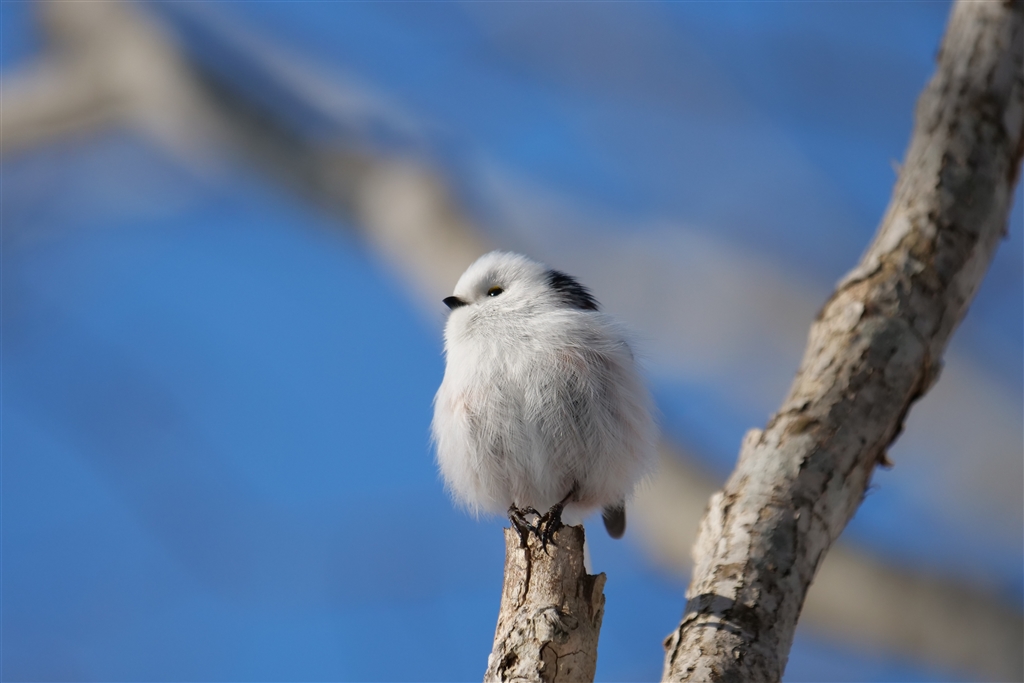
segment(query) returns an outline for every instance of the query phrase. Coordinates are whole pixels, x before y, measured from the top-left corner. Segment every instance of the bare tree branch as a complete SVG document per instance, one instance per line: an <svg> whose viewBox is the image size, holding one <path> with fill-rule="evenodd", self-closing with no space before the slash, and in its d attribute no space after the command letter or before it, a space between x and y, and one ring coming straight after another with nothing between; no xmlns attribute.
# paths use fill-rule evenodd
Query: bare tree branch
<svg viewBox="0 0 1024 683"><path fill-rule="evenodd" d="M899 433L909 408L936 381L944 348L977 289L1003 234L1022 155L1024 134L1024 2L959 2L954 8L939 60L939 69L919 101L914 134L889 209L871 246L857 267L840 284L812 327L805 355L787 400L763 430L752 430L744 440L737 466L723 490L713 495L695 546L695 569L682 622L666 641L665 679L683 681L773 681L781 679L806 592L824 556L859 505L876 464L886 463L886 450Z"/></svg>
<svg viewBox="0 0 1024 683"><path fill-rule="evenodd" d="M357 229L408 280L409 290L431 312L469 262L491 247L451 192L437 166L413 155L388 156L375 153L357 140L339 139L336 144L312 144L291 131L258 103L248 100L177 49L134 3L78 3L55 2L36 5L48 35L48 49L41 62L3 77L4 96L0 105L4 126L0 154L8 154L73 135L93 134L108 126L127 125L154 137L174 156L204 170L219 155L233 152L329 210ZM923 657L929 661L990 673L997 680L1020 679L1020 612L1003 610L995 598L966 590L959 584L931 581L884 566L851 547L831 551L808 596L804 616L808 622L854 642L856 646ZM666 457L658 478L637 496L631 515L648 550L669 569L689 575L689 553L702 509L715 484L684 458ZM278 54L277 85L290 90L289 77L312 70L292 55ZM224 26L245 31L227 20L207 25L209 12L196 17L217 41ZM265 57L267 45L245 35L247 55L257 62ZM365 128L347 112L334 110L342 130ZM297 87L295 97L305 102L307 90ZM899 595L899 604L886 596Z"/></svg>
<svg viewBox="0 0 1024 683"><path fill-rule="evenodd" d="M218 127L222 122L197 90L192 74L172 43L165 39L158 25L123 2L44 2L36 4L36 15L45 30L49 48L40 61L4 78L0 113L3 123L0 152L5 155L59 138L93 133L99 129L118 125L135 128L160 142L169 153L187 162L212 159L206 147L231 129Z"/></svg>
<svg viewBox="0 0 1024 683"><path fill-rule="evenodd" d="M839 541L825 557L807 594L801 615L802 623L828 639L875 652L912 658L993 681L1024 681L1024 623L1017 608L1006 600L955 581L891 566ZM657 477L638 495L629 514L641 541L656 562L679 575L690 576L692 571L691 552L704 505L718 485L692 467L683 467L682 458L664 443Z"/></svg>
<svg viewBox="0 0 1024 683"><path fill-rule="evenodd" d="M488 661L484 681L592 681L595 675L599 634L604 612L604 574L588 575L584 565L584 533L582 525L561 528L545 550L536 534L529 534L526 548L521 547L518 533L505 528L506 558L503 590L493 649Z"/></svg>

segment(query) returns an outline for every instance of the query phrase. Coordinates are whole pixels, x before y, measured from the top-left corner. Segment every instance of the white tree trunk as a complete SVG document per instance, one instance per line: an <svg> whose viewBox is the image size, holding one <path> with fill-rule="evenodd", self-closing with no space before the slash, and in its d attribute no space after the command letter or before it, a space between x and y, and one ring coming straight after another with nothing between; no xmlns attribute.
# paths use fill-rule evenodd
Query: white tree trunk
<svg viewBox="0 0 1024 683"><path fill-rule="evenodd" d="M527 547L521 548L518 533L505 528L506 560L501 604L493 648L484 680L489 682L508 681L580 682L593 680L596 668L598 638L603 617L605 599L603 593L605 574L588 575L584 565L584 532L582 526L568 526L560 529L545 551L535 533L529 533Z"/></svg>
<svg viewBox="0 0 1024 683"><path fill-rule="evenodd" d="M977 289L1003 234L1024 147L1024 2L957 2L940 53L938 70L918 103L914 134L888 211L874 240L859 264L839 285L812 327L805 355L788 397L763 430L753 430L745 437L737 466L722 491L713 495L694 549L695 567L681 624L666 640L665 681L778 681L784 669L805 594L824 556L859 505L876 464L886 464L886 450L899 433L910 406L931 387L940 372L943 350Z"/></svg>

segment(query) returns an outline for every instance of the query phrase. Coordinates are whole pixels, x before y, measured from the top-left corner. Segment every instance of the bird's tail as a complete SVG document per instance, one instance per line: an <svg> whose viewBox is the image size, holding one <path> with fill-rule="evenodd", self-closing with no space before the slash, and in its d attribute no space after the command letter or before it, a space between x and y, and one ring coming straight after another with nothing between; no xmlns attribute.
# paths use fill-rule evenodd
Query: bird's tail
<svg viewBox="0 0 1024 683"><path fill-rule="evenodd" d="M607 506L602 510L602 518L606 529L608 533L612 538L617 539L621 538L624 534L626 527L626 517L625 502L619 504Z"/></svg>

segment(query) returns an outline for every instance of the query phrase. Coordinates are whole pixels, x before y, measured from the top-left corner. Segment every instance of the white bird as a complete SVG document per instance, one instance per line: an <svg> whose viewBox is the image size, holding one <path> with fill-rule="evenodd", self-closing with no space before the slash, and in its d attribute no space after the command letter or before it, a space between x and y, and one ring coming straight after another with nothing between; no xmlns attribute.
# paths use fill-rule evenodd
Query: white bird
<svg viewBox="0 0 1024 683"><path fill-rule="evenodd" d="M655 430L651 414L651 401L622 327L601 311L591 293L571 277L518 254L492 251L471 264L444 302L451 311L445 329L446 370L435 399L432 432L440 470L453 497L473 513L507 513L523 539L530 529L540 533L545 543L560 525L564 508L567 523L580 523L585 515L600 508L609 535L619 539L625 531L625 504L639 480L653 469ZM525 520L530 513L541 517L536 527Z"/></svg>

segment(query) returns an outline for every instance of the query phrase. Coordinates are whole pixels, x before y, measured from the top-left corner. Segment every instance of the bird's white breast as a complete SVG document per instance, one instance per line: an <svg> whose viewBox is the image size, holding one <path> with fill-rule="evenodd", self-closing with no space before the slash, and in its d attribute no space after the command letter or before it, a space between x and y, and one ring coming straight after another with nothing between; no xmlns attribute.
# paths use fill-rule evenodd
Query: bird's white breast
<svg viewBox="0 0 1024 683"><path fill-rule="evenodd" d="M605 316L593 311L559 310L525 316L479 316L468 310L457 310L450 316L446 331L446 372L435 400L433 430L439 466L448 486L458 500L474 511L503 512L512 504L545 509L564 496L576 480L580 485L582 506L593 507L622 501L650 463L652 433L647 394L641 383L629 349L616 326Z"/></svg>

